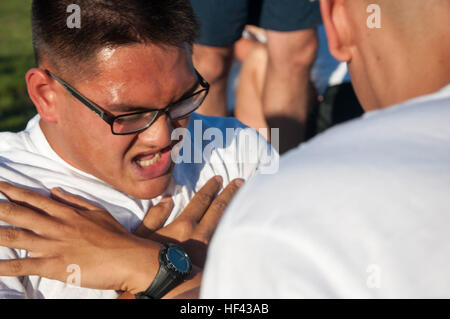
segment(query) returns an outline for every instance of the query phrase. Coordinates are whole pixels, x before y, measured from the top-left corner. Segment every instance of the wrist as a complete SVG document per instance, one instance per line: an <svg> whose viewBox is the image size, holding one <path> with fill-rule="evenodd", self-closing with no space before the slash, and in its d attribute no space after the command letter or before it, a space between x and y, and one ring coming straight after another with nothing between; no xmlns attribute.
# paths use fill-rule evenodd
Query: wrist
<svg viewBox="0 0 450 319"><path fill-rule="evenodd" d="M146 290L155 278L159 268L160 267L158 257L160 249L162 245L156 242L140 238L136 238L139 247L137 255L139 257L131 260L132 264L128 269L129 271L125 285L123 290L132 294L133 295ZM128 256L123 257L128 259Z"/></svg>
<svg viewBox="0 0 450 319"><path fill-rule="evenodd" d="M160 299L188 278L192 271L192 264L189 257L185 251L181 246L167 243L163 243L158 255L159 267L158 271L154 279L147 289L135 295L137 299Z"/></svg>

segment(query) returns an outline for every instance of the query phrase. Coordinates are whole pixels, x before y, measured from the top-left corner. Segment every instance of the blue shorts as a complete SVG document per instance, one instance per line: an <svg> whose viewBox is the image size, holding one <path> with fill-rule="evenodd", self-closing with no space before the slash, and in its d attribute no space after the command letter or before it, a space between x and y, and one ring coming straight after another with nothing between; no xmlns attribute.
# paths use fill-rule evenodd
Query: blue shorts
<svg viewBox="0 0 450 319"><path fill-rule="evenodd" d="M293 31L314 28L322 23L318 1L302 0L190 0L196 15L200 23L200 36L197 40L197 43L210 46L228 46L240 39L245 26L249 24L258 26L265 29L277 31Z"/></svg>

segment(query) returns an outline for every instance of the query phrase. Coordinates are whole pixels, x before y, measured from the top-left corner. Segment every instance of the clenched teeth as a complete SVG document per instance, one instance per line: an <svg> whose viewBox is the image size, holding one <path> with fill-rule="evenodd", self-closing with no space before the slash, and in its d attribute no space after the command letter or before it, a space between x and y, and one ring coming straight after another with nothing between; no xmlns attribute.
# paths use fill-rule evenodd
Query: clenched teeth
<svg viewBox="0 0 450 319"><path fill-rule="evenodd" d="M161 156L160 152L159 152L155 154L154 157L148 160L138 160L136 161L139 166L143 167L147 167L153 165L159 161L161 157Z"/></svg>

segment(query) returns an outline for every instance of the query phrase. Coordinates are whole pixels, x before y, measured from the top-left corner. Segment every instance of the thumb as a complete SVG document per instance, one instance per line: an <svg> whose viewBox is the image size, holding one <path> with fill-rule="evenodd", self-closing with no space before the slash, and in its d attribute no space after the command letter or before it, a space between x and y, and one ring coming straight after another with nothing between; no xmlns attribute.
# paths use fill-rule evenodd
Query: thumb
<svg viewBox="0 0 450 319"><path fill-rule="evenodd" d="M147 212L147 213L139 227L135 230L134 234L141 237L146 237L148 236L162 227L171 213L174 206L174 203L171 197L163 197L160 202L156 205L151 207Z"/></svg>

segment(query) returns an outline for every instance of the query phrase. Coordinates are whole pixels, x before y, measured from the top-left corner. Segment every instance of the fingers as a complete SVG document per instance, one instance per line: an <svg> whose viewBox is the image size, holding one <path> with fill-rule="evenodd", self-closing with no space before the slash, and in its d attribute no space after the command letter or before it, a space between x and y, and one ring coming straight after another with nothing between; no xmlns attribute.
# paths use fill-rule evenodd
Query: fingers
<svg viewBox="0 0 450 319"><path fill-rule="evenodd" d="M96 206L77 196L66 192L63 190L59 188L52 188L51 191L51 198L56 200L61 203L71 206L75 208L80 209L91 211L95 211L101 209L101 208Z"/></svg>
<svg viewBox="0 0 450 319"><path fill-rule="evenodd" d="M50 271L50 266L54 265L53 258L26 258L24 259L17 259L2 261L0 261L0 276L14 276L18 277L23 276L34 276L46 277L52 279L57 279L49 277Z"/></svg>
<svg viewBox="0 0 450 319"><path fill-rule="evenodd" d="M232 199L235 195L244 182L242 179L235 179L227 185L227 186L217 198L213 201L208 210L205 214L201 220L199 224L199 233L203 236L205 240L209 241L219 221Z"/></svg>
<svg viewBox="0 0 450 319"><path fill-rule="evenodd" d="M202 217L221 188L222 186L223 180L221 176L215 176L208 181L194 196L188 205L179 218L185 218L194 221L199 221Z"/></svg>
<svg viewBox="0 0 450 319"><path fill-rule="evenodd" d="M174 203L171 197L164 197L158 204L150 208L143 220L140 226L136 230L134 234L141 237L145 237L149 235L162 227L171 213L174 206Z"/></svg>
<svg viewBox="0 0 450 319"><path fill-rule="evenodd" d="M44 233L52 234L60 228L60 224L56 220L49 216L12 202L0 202L0 220L17 227L26 229L30 230L39 235L44 235Z"/></svg>
<svg viewBox="0 0 450 319"><path fill-rule="evenodd" d="M4 182L0 182L0 191L10 200L21 205L33 208L38 209L50 215L56 216L60 216L64 215L64 209L66 206L51 199L41 195L31 190L27 189L20 188Z"/></svg>
<svg viewBox="0 0 450 319"><path fill-rule="evenodd" d="M34 234L28 231L22 230L18 230L10 228L0 228L0 246L6 247L14 249L22 249L27 250L32 252L44 249L48 244L48 240Z"/></svg>
<svg viewBox="0 0 450 319"><path fill-rule="evenodd" d="M128 231L108 212L104 209L89 202L76 195L70 194L59 188L51 188L51 198L63 204L71 207L77 210L78 215L87 217L85 219L89 219L106 228L122 233L128 233Z"/></svg>

